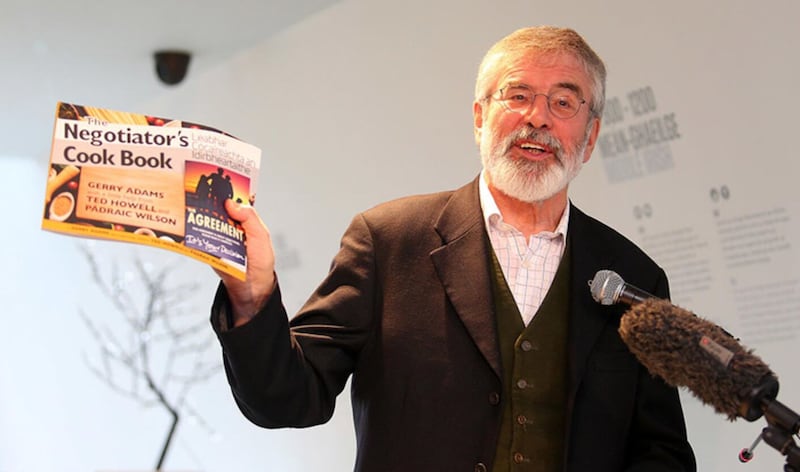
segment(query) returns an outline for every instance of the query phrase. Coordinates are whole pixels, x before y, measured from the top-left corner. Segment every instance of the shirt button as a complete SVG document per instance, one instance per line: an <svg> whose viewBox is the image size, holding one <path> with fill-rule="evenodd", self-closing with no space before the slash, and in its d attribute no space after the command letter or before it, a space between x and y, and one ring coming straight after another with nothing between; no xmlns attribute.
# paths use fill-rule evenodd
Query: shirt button
<svg viewBox="0 0 800 472"><path fill-rule="evenodd" d="M518 452L513 455L513 459L516 464L521 464L525 459L524 455L521 453Z"/></svg>
<svg viewBox="0 0 800 472"><path fill-rule="evenodd" d="M489 396L488 400L491 405L498 405L500 402L500 394L496 392L492 392Z"/></svg>
<svg viewBox="0 0 800 472"><path fill-rule="evenodd" d="M531 350L532 348L532 344L530 341L526 340L523 340L520 346L523 351L527 352Z"/></svg>
<svg viewBox="0 0 800 472"><path fill-rule="evenodd" d="M482 463L479 463L475 465L474 470L476 472L487 472L487 470L486 465Z"/></svg>
<svg viewBox="0 0 800 472"><path fill-rule="evenodd" d="M521 379L517 381L517 387L520 389L525 389L528 385L527 381L525 379Z"/></svg>

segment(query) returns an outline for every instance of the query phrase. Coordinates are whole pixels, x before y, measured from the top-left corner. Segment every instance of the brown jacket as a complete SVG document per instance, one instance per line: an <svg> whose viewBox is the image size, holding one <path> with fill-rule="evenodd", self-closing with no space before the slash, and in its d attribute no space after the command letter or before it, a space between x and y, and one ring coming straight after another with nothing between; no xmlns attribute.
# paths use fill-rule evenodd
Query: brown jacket
<svg viewBox="0 0 800 472"><path fill-rule="evenodd" d="M378 206L356 216L345 233L329 274L289 324L277 290L261 313L248 324L226 332L220 326L228 302L222 286L212 309L212 322L223 347L225 366L235 399L247 418L263 427L303 427L326 422L332 416L335 400L352 374L351 396L357 440L356 471L490 471L500 422L501 365L493 307L488 252L490 248L482 219L477 179L456 191L404 198ZM628 351L616 331L623 306L602 306L592 300L587 283L599 269L613 269L632 284L663 297L669 295L665 272L627 239L572 206L568 232L572 252L572 301L569 310L569 361L565 463L569 472L666 471L695 471L694 457L688 444L677 391L650 375Z"/></svg>

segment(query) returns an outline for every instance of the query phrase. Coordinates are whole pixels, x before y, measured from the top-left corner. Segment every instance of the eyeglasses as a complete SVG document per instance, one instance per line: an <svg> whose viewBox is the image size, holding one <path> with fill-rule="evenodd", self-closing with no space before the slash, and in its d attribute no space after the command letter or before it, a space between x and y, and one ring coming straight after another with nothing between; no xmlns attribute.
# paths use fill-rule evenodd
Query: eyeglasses
<svg viewBox="0 0 800 472"><path fill-rule="evenodd" d="M500 103L508 110L515 113L526 114L532 110L534 102L537 96L541 95L545 97L548 107L548 111L554 116L561 119L569 119L575 116L586 101L580 97L576 92L570 89L562 89L550 95L535 93L527 87L521 86L509 86L498 89L498 91L486 98L492 98Z"/></svg>

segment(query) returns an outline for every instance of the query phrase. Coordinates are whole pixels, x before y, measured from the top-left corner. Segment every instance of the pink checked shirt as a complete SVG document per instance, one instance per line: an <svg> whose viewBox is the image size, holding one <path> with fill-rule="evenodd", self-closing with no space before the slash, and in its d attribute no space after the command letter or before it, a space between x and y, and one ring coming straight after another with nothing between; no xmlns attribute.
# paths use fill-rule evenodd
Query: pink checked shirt
<svg viewBox="0 0 800 472"><path fill-rule="evenodd" d="M567 205L554 232L544 231L531 236L530 241L526 241L522 233L504 221L482 173L479 185L480 200L485 223L490 240L508 285L512 293L525 325L527 326L540 306L554 278L564 250L569 213L569 205Z"/></svg>

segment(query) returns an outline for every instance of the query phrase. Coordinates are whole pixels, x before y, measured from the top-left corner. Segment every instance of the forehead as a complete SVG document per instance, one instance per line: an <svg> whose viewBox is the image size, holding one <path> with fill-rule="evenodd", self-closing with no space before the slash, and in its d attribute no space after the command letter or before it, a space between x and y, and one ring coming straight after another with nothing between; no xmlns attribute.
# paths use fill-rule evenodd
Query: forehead
<svg viewBox="0 0 800 472"><path fill-rule="evenodd" d="M582 62L573 55L565 53L552 53L543 55L532 54L500 57L497 62L494 87L499 88L509 84L525 85L537 91L545 91L555 88L567 86L581 92L585 98L591 91L591 79Z"/></svg>

